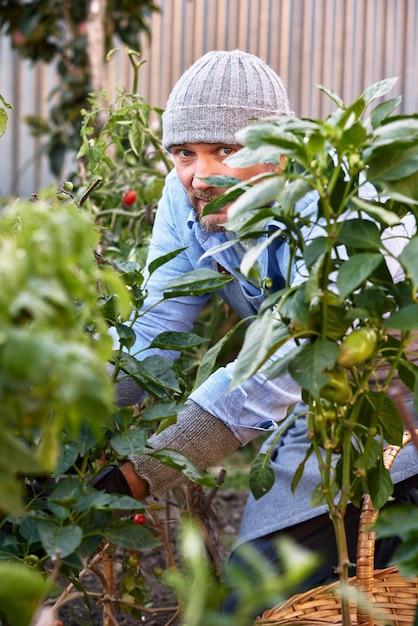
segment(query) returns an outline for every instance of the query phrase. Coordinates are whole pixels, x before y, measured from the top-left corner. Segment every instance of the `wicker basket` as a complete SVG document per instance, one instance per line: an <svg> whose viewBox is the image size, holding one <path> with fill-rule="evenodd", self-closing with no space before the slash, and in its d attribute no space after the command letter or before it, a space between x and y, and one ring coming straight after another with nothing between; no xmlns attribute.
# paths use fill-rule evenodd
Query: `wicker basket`
<svg viewBox="0 0 418 626"><path fill-rule="evenodd" d="M367 531L379 513L373 509L370 496L366 494L363 500L358 535L356 576L349 579L350 597L350 613L353 626L413 626L418 598L418 577L410 579L401 577L396 567L374 570L374 555L375 533ZM273 608L265 611L261 617L256 619L253 626L317 626L331 624L341 625L340 582L335 582L298 594ZM390 468L400 448L395 446L387 446L384 453L385 467ZM404 432L403 446L411 440L411 434Z"/></svg>

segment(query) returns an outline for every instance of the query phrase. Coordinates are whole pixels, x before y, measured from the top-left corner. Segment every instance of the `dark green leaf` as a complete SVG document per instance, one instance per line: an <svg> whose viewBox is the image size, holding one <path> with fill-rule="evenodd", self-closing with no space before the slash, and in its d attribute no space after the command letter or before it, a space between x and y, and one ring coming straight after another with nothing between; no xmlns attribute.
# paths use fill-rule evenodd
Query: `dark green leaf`
<svg viewBox="0 0 418 626"><path fill-rule="evenodd" d="M279 194L284 185L284 179L280 177L273 177L263 181L254 186L249 189L238 199L234 203L230 208L228 212L228 219L227 226L232 230L236 230L237 225L243 218L242 214L268 205L277 200Z"/></svg>
<svg viewBox="0 0 418 626"><path fill-rule="evenodd" d="M160 543L150 531L147 527L136 525L132 520L113 520L106 528L106 537L109 542L123 548L140 552L144 550L151 550L160 546Z"/></svg>
<svg viewBox="0 0 418 626"><path fill-rule="evenodd" d="M410 176L394 181L386 181L382 184L383 192L389 196L392 199L407 205L413 204L414 205L418 205L418 172Z"/></svg>
<svg viewBox="0 0 418 626"><path fill-rule="evenodd" d="M301 478L302 478L306 463L309 458L313 452L313 447L311 444L306 451L304 458L301 462L297 468L293 477L292 484L292 493L294 493L299 483Z"/></svg>
<svg viewBox="0 0 418 626"><path fill-rule="evenodd" d="M202 214L204 216L217 212L224 207L232 203L240 197L245 190L241 188L233 188L225 192L211 200L203 209Z"/></svg>
<svg viewBox="0 0 418 626"><path fill-rule="evenodd" d="M210 340L209 339L203 338L191 332L187 333L183 332L164 332L157 335L150 345L150 348L159 348L171 350L183 350L192 347L198 346Z"/></svg>
<svg viewBox="0 0 418 626"><path fill-rule="evenodd" d="M199 365L195 380L194 389L207 380L214 370L218 356L223 348L230 338L232 334L238 330L243 324L248 322L244 319L239 322L222 337L216 344L206 351Z"/></svg>
<svg viewBox="0 0 418 626"><path fill-rule="evenodd" d="M289 371L292 376L299 385L310 392L312 396L318 397L320 390L328 380L329 376L325 371L334 367L338 354L338 344L328 340L319 339L311 343L304 344L289 364Z"/></svg>
<svg viewBox="0 0 418 626"><path fill-rule="evenodd" d="M414 174L418 171L418 146L414 146L410 148L391 152L386 152L368 163L368 175L370 180L379 182L396 181L410 176Z"/></svg>
<svg viewBox="0 0 418 626"><path fill-rule="evenodd" d="M181 296L195 296L205 294L220 289L231 281L234 278L211 270L195 270L183 275L180 279L169 282L166 286L166 290L164 293L164 299Z"/></svg>
<svg viewBox="0 0 418 626"><path fill-rule="evenodd" d="M187 248L185 247L183 248L177 249L162 256L157 258L149 264L148 269L149 274L152 275L155 271L157 269L169 261L177 256Z"/></svg>
<svg viewBox="0 0 418 626"><path fill-rule="evenodd" d="M132 377L138 384L143 389L159 399L171 400L167 390L171 390L175 392L180 392L178 376L173 362L169 359L160 355L154 355L146 358L140 362L129 354L124 354L121 364L121 369Z"/></svg>
<svg viewBox="0 0 418 626"><path fill-rule="evenodd" d="M38 530L42 545L49 556L55 557L57 553L63 558L75 551L80 544L83 536L83 532L81 528L74 524L66 526L58 526L54 521L40 520L38 523Z"/></svg>
<svg viewBox="0 0 418 626"><path fill-rule="evenodd" d="M240 384L256 372L275 351L281 345L289 338L289 334L287 326L277 322L274 315L271 311L266 311L266 313L255 319L248 329L246 333L243 346L236 361L232 383L232 388Z"/></svg>
<svg viewBox="0 0 418 626"><path fill-rule="evenodd" d="M346 297L366 281L383 260L383 256L380 254L376 254L360 253L350 258L342 264L337 277L337 284L341 299Z"/></svg>
<svg viewBox="0 0 418 626"><path fill-rule="evenodd" d="M136 339L136 335L133 329L125 324L115 323L115 328L117 332L120 344L121 347L125 347L129 350L135 343Z"/></svg>
<svg viewBox="0 0 418 626"><path fill-rule="evenodd" d="M396 505L394 504L381 511L378 518L373 527L376 532L377 538L382 538L396 536L406 540L410 538L418 539L418 509L416 505L408 504Z"/></svg>
<svg viewBox="0 0 418 626"><path fill-rule="evenodd" d="M309 268L325 255L328 249L328 238L319 236L313 239L304 249L304 256L305 262L308 268Z"/></svg>
<svg viewBox="0 0 418 626"><path fill-rule="evenodd" d="M198 467L185 455L177 450L167 448L163 448L149 453L149 455L172 468L182 472L189 479L200 484L208 486L215 486L215 482L210 476L202 474Z"/></svg>
<svg viewBox="0 0 418 626"><path fill-rule="evenodd" d="M76 461L78 457L79 451L77 442L69 441L61 445L60 452L58 456L56 471L57 476L64 474Z"/></svg>
<svg viewBox="0 0 418 626"><path fill-rule="evenodd" d="M409 241L399 256L399 260L404 266L407 274L411 279L413 283L414 287L414 292L416 292L418 284L418 265L417 261L418 255L418 238L415 237Z"/></svg>
<svg viewBox="0 0 418 626"><path fill-rule="evenodd" d="M249 478L249 487L256 501L269 492L274 483L274 472L270 464L270 455L263 453L259 453L253 463L251 467Z"/></svg>
<svg viewBox="0 0 418 626"><path fill-rule="evenodd" d="M147 439L147 433L145 429L141 428L142 429L130 430L126 435L115 435L110 440L110 444L115 451L120 457L127 458L132 458L138 456L143 452Z"/></svg>
<svg viewBox="0 0 418 626"><path fill-rule="evenodd" d="M418 304L414 303L409 305L402 308L396 312L386 319L384 323L386 328L398 330L414 330L418 328Z"/></svg>
<svg viewBox="0 0 418 626"><path fill-rule="evenodd" d="M102 491L95 491L81 497L79 499L74 506L73 510L75 514L90 512L94 509L100 511L124 510L125 511L139 510L143 508L143 505L133 498L129 496L108 494Z"/></svg>
<svg viewBox="0 0 418 626"><path fill-rule="evenodd" d="M370 249L369 248L378 250L381 247L380 232L376 224L366 219L349 219L344 222L336 241L349 247Z"/></svg>
<svg viewBox="0 0 418 626"><path fill-rule="evenodd" d="M179 410L179 407L175 401L169 402L155 402L149 407L145 410L142 416L141 421L151 421L170 418L176 416Z"/></svg>
<svg viewBox="0 0 418 626"><path fill-rule="evenodd" d="M370 495L375 509L378 510L384 506L392 494L393 492L393 484L390 473L388 470L381 465L373 468L367 472L367 482Z"/></svg>

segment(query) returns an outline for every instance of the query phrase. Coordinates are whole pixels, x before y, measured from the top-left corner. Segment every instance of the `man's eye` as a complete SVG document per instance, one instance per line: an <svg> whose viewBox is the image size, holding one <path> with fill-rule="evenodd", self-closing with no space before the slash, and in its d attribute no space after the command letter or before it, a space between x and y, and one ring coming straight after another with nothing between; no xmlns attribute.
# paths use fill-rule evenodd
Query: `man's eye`
<svg viewBox="0 0 418 626"><path fill-rule="evenodd" d="M180 151L180 156L184 158L187 158L191 156L192 154L192 152L184 149Z"/></svg>
<svg viewBox="0 0 418 626"><path fill-rule="evenodd" d="M221 147L221 151L225 156L232 154L233 150L232 148L228 147L223 147L222 149Z"/></svg>

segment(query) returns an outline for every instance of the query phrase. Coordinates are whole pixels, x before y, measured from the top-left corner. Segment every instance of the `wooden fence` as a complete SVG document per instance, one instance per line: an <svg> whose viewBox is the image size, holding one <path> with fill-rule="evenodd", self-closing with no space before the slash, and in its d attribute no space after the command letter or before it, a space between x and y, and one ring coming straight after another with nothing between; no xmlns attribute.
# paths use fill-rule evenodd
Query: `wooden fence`
<svg viewBox="0 0 418 626"><path fill-rule="evenodd" d="M151 41L142 40L142 53L146 63L141 67L140 90L146 101L153 105L164 107L169 91L182 72L195 60L209 50L240 48L261 56L280 74L288 89L292 107L297 115L323 117L332 110L332 102L312 85L321 84L332 89L348 104L372 83L383 78L398 76L398 82L391 96L402 94L403 100L399 112L412 113L418 110L418 0L158 0L161 12L150 17ZM25 114L49 115L47 97L55 82L53 68L21 62L10 49L8 39L0 34L0 93L14 106L8 131L0 141L0 194L26 195L53 180L44 158L40 157L42 142L29 137L22 121ZM130 87L132 78L126 56L120 51L107 67L107 88L111 91L115 85Z"/></svg>

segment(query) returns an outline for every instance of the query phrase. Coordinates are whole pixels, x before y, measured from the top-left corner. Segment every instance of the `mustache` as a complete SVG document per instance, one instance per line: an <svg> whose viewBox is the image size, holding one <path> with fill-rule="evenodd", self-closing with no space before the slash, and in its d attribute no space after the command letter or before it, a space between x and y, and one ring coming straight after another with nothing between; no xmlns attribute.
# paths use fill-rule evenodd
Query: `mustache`
<svg viewBox="0 0 418 626"><path fill-rule="evenodd" d="M197 191L191 190L188 194L189 199L192 206L196 206L199 200L201 200L205 202L209 202L217 197L221 194L215 190Z"/></svg>

